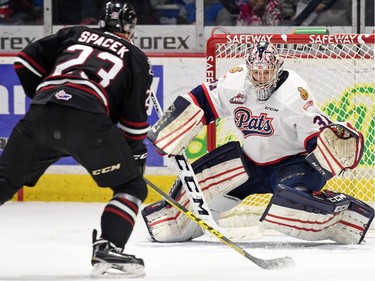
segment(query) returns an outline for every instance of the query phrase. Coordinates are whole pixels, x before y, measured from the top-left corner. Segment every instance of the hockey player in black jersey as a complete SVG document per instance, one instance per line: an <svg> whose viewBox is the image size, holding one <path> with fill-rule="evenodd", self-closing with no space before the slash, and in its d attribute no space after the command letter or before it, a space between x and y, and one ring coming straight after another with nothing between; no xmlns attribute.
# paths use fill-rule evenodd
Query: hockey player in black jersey
<svg viewBox="0 0 375 281"><path fill-rule="evenodd" d="M151 66L145 54L132 43L137 19L134 9L130 4L117 1L110 1L105 4L99 23L100 28L90 28L83 26L68 27L28 45L17 56L14 66L26 94L32 101L29 111L16 125L0 158L0 205L8 201L24 186L34 186L49 166L63 157L71 156L86 169L100 187L110 187L113 191L113 197L105 207L101 217L101 235L97 239L97 231L93 230L93 275L107 274L114 269L125 275L134 276L144 275L144 264L142 259L122 252L132 232L138 211L147 194L147 189L143 176L147 151L143 141L149 129L146 114L152 78Z"/></svg>

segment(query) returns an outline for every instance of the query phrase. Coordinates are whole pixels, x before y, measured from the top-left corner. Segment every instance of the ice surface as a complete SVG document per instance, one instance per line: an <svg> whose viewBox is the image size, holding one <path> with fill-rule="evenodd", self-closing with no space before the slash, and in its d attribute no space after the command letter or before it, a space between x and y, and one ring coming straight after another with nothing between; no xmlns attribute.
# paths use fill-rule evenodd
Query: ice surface
<svg viewBox="0 0 375 281"><path fill-rule="evenodd" d="M307 242L283 236L270 236L246 243L237 243L250 254L259 258L274 258L288 255L294 259L296 267L279 270L264 270L257 266L233 249L215 239L203 238L187 243L162 244L148 242L147 232L141 217L139 217L135 230L126 248L126 253L134 254L144 259L146 267L146 277L137 280L170 281L271 281L313 281L317 280L332 281L375 281L375 240L372 234L362 245L338 245L330 241L316 242ZM91 236L93 227L99 229L99 222L104 203L51 203L29 202L10 202L0 207L0 280L51 280L55 281L64 280L71 281L90 280L91 264ZM99 280L114 280L106 278Z"/></svg>

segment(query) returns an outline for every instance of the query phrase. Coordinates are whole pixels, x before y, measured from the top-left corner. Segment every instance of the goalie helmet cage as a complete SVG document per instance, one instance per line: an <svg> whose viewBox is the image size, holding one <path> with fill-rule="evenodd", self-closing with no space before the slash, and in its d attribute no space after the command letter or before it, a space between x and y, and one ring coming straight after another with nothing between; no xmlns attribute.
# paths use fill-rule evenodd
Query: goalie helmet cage
<svg viewBox="0 0 375 281"><path fill-rule="evenodd" d="M208 39L206 49L206 77L208 82L214 80L233 67L246 62L244 58L249 47L253 44L260 41L267 41L277 45L280 53L285 59L284 68L296 70L307 82L312 90L319 106L333 121L347 121L354 125L356 129L363 133L365 141L364 154L359 166L354 170L347 171L342 175L329 180L325 188L345 193L362 200L373 206L375 201L375 175L374 171L375 159L374 147L375 131L375 113L374 48L375 34L343 34L321 35L269 34L216 34ZM207 126L207 147L209 151L229 141L236 140L241 141L241 137L231 121L226 119L220 119ZM222 217L227 217L247 214L262 214L272 194L251 195L238 206L232 210L222 214Z"/></svg>

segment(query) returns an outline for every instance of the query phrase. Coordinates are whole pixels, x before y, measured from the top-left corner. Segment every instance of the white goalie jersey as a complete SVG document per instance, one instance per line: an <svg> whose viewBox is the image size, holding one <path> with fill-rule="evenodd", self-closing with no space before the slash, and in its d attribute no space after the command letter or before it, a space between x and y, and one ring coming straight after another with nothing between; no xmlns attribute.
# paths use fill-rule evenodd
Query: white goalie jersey
<svg viewBox="0 0 375 281"><path fill-rule="evenodd" d="M194 102L203 105L207 123L220 117L233 117L235 127L240 131L245 154L256 163L262 165L274 163L290 155L306 154L306 144L312 138L317 137L321 127L327 125L330 121L317 106L316 101L305 81L293 71L285 70L280 79L284 80L267 101L263 102L257 101L256 89L247 79L246 65L241 65L232 69L223 76L219 80L199 86L188 94L189 98Z"/></svg>
<svg viewBox="0 0 375 281"><path fill-rule="evenodd" d="M217 80L201 84L190 91L187 95L178 97L153 126L147 136L160 153L175 157L182 151L195 136L195 129L221 118L232 124L241 144L237 158L232 152L232 159L239 159L244 169L249 172L247 180L238 178L230 185L219 178L234 167L232 162L223 162L222 156L229 157L226 152L220 146L202 157L194 163L195 167L191 168L200 179L192 185L186 182L186 175L179 173L180 183L176 181L169 194L183 205L189 200L197 213L203 210L196 207L199 198L207 197L206 209L211 209L211 219L206 219L212 224L212 217L227 234L233 226L244 228L248 226L247 222L234 225L223 219L218 220L218 214L233 207L249 195L260 193L274 193L260 220L266 225L292 237L313 241L328 239L342 243L361 243L374 217L374 209L363 202L348 195L323 189L326 181L348 169L354 169L361 160L363 149L363 136L348 122L332 122L320 109L306 81L293 71L283 69L283 60L279 55L275 46L266 42L261 42L251 48L244 64L234 67ZM203 234L198 225L183 217L166 202L162 201L146 207L142 212L151 237L154 241L165 242L176 242L187 241ZM194 187L202 186L202 191L196 193ZM219 182L215 189L210 188Z"/></svg>

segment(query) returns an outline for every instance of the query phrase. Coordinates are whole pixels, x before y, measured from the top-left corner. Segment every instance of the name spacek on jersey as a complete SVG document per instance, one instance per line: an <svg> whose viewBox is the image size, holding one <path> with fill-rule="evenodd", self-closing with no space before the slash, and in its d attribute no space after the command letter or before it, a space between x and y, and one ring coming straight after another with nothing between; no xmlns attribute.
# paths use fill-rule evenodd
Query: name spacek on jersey
<svg viewBox="0 0 375 281"><path fill-rule="evenodd" d="M289 156L299 154L306 154L314 148L321 127L331 122L317 106L316 101L305 81L296 73L290 70L284 70L279 80L275 91L266 102L257 102L256 88L248 81L246 65L240 65L228 71L224 76L217 80L205 83L192 90L186 97L202 108L205 113L203 122L207 124L216 119L230 117L239 133L244 152L252 161L260 165L276 163Z"/></svg>
<svg viewBox="0 0 375 281"><path fill-rule="evenodd" d="M46 37L33 44L26 46L17 56L15 63L15 68L27 96L33 99L32 104L44 104L51 102L73 107L86 111L109 115L112 121L117 124L122 134L132 141L141 143L149 130L148 117L145 109L148 103L149 93L153 74L147 57L140 49L124 38L98 28L91 28L83 26L74 26L61 29L55 34Z"/></svg>

